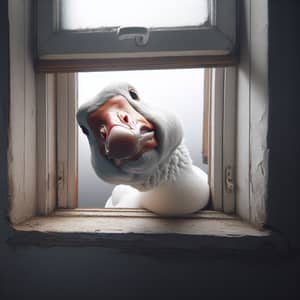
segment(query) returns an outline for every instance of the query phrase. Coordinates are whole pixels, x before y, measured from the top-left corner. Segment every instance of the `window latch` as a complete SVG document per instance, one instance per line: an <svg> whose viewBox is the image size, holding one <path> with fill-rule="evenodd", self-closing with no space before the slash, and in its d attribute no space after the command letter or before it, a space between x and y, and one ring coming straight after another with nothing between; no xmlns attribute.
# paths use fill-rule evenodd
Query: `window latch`
<svg viewBox="0 0 300 300"><path fill-rule="evenodd" d="M120 40L131 39L135 39L136 45L138 46L142 46L146 45L149 39L150 31L148 28L144 27L119 27L117 33L118 39Z"/></svg>

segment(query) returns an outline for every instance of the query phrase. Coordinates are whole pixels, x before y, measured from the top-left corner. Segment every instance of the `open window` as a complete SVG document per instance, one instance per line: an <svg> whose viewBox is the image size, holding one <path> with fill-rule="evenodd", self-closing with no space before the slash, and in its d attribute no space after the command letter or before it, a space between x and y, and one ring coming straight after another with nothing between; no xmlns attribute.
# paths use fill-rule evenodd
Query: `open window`
<svg viewBox="0 0 300 300"><path fill-rule="evenodd" d="M244 201L245 205L235 201L235 148L236 70L233 65L237 62L236 49L236 1L199 1L208 8L203 21L196 29L193 23L187 27L181 26L152 27L135 24L140 34L133 32L131 26L125 26L128 36L124 39L118 39L119 26L114 26L103 29L80 30L64 27L64 31L59 29L61 14L58 9L69 1L36 1L37 9L37 55L33 70L29 46L31 28L29 22L33 7L23 3L11 5L10 17L12 26L11 45L12 90L11 117L17 123L11 123L10 135L11 141L10 153L13 158L10 162L11 206L12 222L17 223L33 215L48 215L59 207L73 208L78 206L77 185L77 127L75 117L78 88L78 72L99 71L165 69L173 70L178 69L205 68L203 79L198 85L203 85L204 117L204 130L198 133L206 137L203 144L209 166L208 170L212 195L212 209L225 212L234 212L244 207L246 212L250 210L249 199L241 197L241 189L239 185L239 201ZM250 128L239 126L240 144L248 146ZM115 47L103 52L93 46L103 44L106 34L116 42L109 45ZM164 42L156 42L151 46L151 39L160 34L164 34L164 41L171 41L166 45L174 48L159 48ZM149 33L149 39L145 46L137 45L145 32ZM178 42L170 38L184 37L192 43ZM249 174L249 164L243 170L239 169L243 174ZM245 108L244 102L239 102L238 110ZM24 57L24 64L18 63L18 57ZM26 149L25 154L19 155L22 148ZM239 71L240 80L244 73ZM250 102L249 94L245 99ZM111 50L112 56L106 55ZM59 122L65 122L63 127ZM240 113L239 120L243 117ZM250 220L246 215L245 219Z"/></svg>
<svg viewBox="0 0 300 300"><path fill-rule="evenodd" d="M267 6L265 1L245 1L240 7L242 21L240 25L241 51L241 61L237 67L231 66L237 64L236 30L236 1L222 0L207 1L208 12L207 19L194 33L198 31L201 41L194 42L195 48L183 39L178 49L173 41L174 50L154 48L163 44L139 46L136 40L142 38L148 26L136 25L141 34L138 38L129 25L128 39L118 39L118 28L112 29L115 45L123 42L127 51L121 52L116 47L109 58L93 48L92 36L101 45L103 30L67 30L57 31L60 1L9 1L11 90L9 136L9 162L10 219L13 224L24 223L14 227L23 241L31 241L24 232L41 231L45 241L49 241L49 232L54 232L55 242L57 238L56 232L70 233L74 232L103 233L174 233L193 235L190 245L194 243L194 235L203 235L235 237L243 235L266 236L269 232L258 232L234 216L228 216L222 212L234 212L246 220L262 228L265 218L265 208L267 173L266 137L267 133L267 84L261 85L262 80L267 83L267 32L264 26L267 19ZM78 83L77 72L127 70L202 68L206 68L204 79L204 100L206 109L204 132L209 171L213 211L202 212L186 219L169 220L160 218L148 212L128 210L124 211L66 209L77 207L77 138L75 118ZM38 38L35 47L37 57L33 60L31 44L33 12L37 12ZM182 27L178 29L170 28L170 37L183 36L189 39L189 29ZM154 35L165 34L168 30L154 29L149 36L149 44ZM132 237L132 245L136 248L136 236L122 235L125 243ZM61 144L56 142L59 135L63 137ZM59 120L66 120L63 127L58 124ZM175 246L172 241L166 244L168 248ZM29 218L38 215L48 216L52 217ZM178 240L181 235L175 235L176 245ZM38 6L36 11L32 6L33 2ZM149 245L154 244L150 235ZM183 245L188 247L183 236ZM257 66L262 68L255 73ZM151 47L156 51L148 52ZM57 210L58 206L66 208ZM238 244L233 240L234 247ZM202 240L197 245L201 247Z"/></svg>
<svg viewBox="0 0 300 300"><path fill-rule="evenodd" d="M84 76L89 78L101 76L100 82L108 82L108 78L114 79L123 73L122 81L130 81L128 77L145 78L144 82L154 80L168 73L169 85L172 85L172 74L177 74L177 82L181 74L185 86L178 87L177 96L190 92L189 96L192 100L190 110L194 112L189 121L201 126L192 131L196 136L186 138L198 142L198 150L194 150L190 142L189 149L194 155L193 159L199 166L199 160L209 176L212 197L211 208L232 213L235 209L233 179L234 174L235 90L235 73L234 68L203 69L204 66L225 66L236 62L236 37L237 9L235 0L225 2L217 0L181 1L174 6L173 1L154 1L144 6L138 1L114 1L104 6L98 1L36 0L37 14L37 58L36 69L43 72L55 72L55 75L39 75L39 97L44 97L44 101L38 100L39 110L49 115L41 117L44 126L39 126L39 137L51 147L53 140L45 141L43 130L55 127L47 136L55 139L57 147L48 152L52 166L48 171L44 163L40 172L58 180L52 182L51 196L45 198L53 199L53 194L57 195L57 201L49 205L40 204L41 208L50 207L69 208L84 207L83 202L89 203L88 199L83 200L84 191L90 188L83 186L82 165L90 164L86 153L84 164L82 152L83 140L78 146L78 133L74 115L77 109L78 101L86 101L82 95ZM106 200L111 189L104 185L98 184L101 191L99 203ZM103 71L99 74L77 73L81 71ZM46 189L39 183L41 200ZM98 179L92 177L85 182L95 182L94 187ZM44 108L52 103L50 111ZM48 214L43 208L39 213ZM49 97L49 85L52 90ZM198 85L198 92L193 93ZM95 93L101 89L99 85ZM159 10L160 14L154 14Z"/></svg>
<svg viewBox="0 0 300 300"><path fill-rule="evenodd" d="M185 131L185 141L191 154L194 163L208 174L211 190L211 198L210 209L232 213L235 209L235 196L233 182L235 160L235 68L221 69L185 69L159 70L83 73L39 74L38 110L40 119L44 126L38 126L38 144L41 149L38 153L44 153L49 156L38 160L42 162L49 161L48 165L41 163L39 169L42 174L50 174L51 182L46 186L43 178L39 185L41 202L46 198L42 197L46 192L52 208L89 208L103 207L111 192L113 186L102 182L95 174L91 167L90 156L90 151L85 137L80 137L81 131L77 130L78 126L75 119L75 115L80 101L86 101L100 90L108 83L117 79L126 80L140 87L141 95L150 101L155 102L172 110L181 117ZM42 204L40 213L47 214L44 208L50 206ZM162 78L168 78L168 82L164 82ZM57 202L53 201L55 193ZM47 147L49 152L44 152Z"/></svg>

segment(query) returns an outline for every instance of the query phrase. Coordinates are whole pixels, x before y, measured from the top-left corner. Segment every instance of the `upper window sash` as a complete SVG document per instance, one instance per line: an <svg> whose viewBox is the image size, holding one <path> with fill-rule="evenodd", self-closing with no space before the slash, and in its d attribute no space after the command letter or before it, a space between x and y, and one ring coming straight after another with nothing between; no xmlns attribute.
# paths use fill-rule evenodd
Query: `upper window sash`
<svg viewBox="0 0 300 300"><path fill-rule="evenodd" d="M60 0L41 0L36 2L37 8L37 55L39 61L90 60L102 60L153 58L177 58L196 57L200 58L215 57L216 59L209 60L210 65L222 64L222 57L226 57L228 62L228 56L236 56L236 37L237 25L236 8L237 0L208 0L209 15L208 22L201 26L183 27L175 27L155 28L149 29L149 38L147 42L141 45L135 38L127 39L118 39L117 28L106 30L105 29L99 30L61 30L59 25L60 11L59 13ZM202 61L206 65L205 60Z"/></svg>

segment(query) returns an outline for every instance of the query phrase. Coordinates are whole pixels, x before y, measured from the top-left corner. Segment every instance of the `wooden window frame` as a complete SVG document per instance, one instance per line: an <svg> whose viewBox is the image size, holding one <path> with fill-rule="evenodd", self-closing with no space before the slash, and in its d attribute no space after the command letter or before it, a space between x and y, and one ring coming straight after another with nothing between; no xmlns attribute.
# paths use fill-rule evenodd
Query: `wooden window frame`
<svg viewBox="0 0 300 300"><path fill-rule="evenodd" d="M196 67L237 64L237 0L209 0L209 23L203 26L192 28L173 28L169 29L163 28L151 32L151 40L146 46L140 47L136 45L134 40L118 41L115 31L59 31L58 10L59 0L36 1L37 21L37 33L36 42L37 54L36 67L37 71L54 72L73 72L99 70L115 70L155 68L163 68L186 67Z"/></svg>
<svg viewBox="0 0 300 300"><path fill-rule="evenodd" d="M30 24L32 9L30 0L19 1L13 0L9 2L10 34L10 103L8 164L9 168L9 188L10 206L9 215L11 223L17 224L34 216L50 214L56 206L56 200L52 195L56 195L56 167L52 164L56 159L56 148L51 140L55 131L54 127L48 127L49 122L56 123L56 109L55 102L51 102L53 98L53 85L56 90L55 75L47 73L37 74L33 66L30 36L32 29ZM237 154L236 179L236 211L238 216L262 229L266 215L265 203L267 192L267 157L268 151L266 144L268 117L267 60L267 32L265 24L267 17L267 4L262 1L246 0L244 4L243 19L246 23L240 28L243 33L241 63L238 68L237 127L237 135L236 150ZM52 217L42 219L48 224L44 236L47 241L49 231L56 232L60 228L51 225ZM34 217L29 223L27 231L34 231L39 221ZM218 219L218 225L221 233L225 222L223 213ZM229 223L225 233L232 238L231 227ZM177 64L174 58L173 67L183 67L182 61ZM191 66L198 67L197 62L190 58ZM230 94L233 90L227 90L223 88L223 94ZM91 222L90 231L95 233L92 227L95 222ZM260 69L259 73L253 71L259 65ZM44 109L37 106L44 102ZM16 229L15 236L20 231L16 225ZM181 220L177 222L178 226L182 226ZM157 68L162 67L157 60ZM42 86L37 86L39 81ZM262 81L267 84L262 85ZM39 124L37 118L41 120Z"/></svg>
<svg viewBox="0 0 300 300"><path fill-rule="evenodd" d="M212 203L213 210L223 211L227 213L234 213L235 209L235 197L234 188L231 192L226 189L224 184L226 168L230 166L233 171L235 167L235 156L234 150L235 140L235 86L236 76L234 67L229 68L205 69L205 81L209 83L205 85L204 96L209 104L209 134L210 139L209 144L209 182L211 187ZM54 75L43 75L46 76L56 76L56 99L57 115L51 118L56 118L57 128L63 130L57 130L57 204L57 208L66 208L64 209L76 208L78 203L77 194L77 126L75 123L75 113L77 109L77 77L75 73L62 73ZM47 101L42 101L38 104L44 105ZM43 214L48 213L44 210Z"/></svg>

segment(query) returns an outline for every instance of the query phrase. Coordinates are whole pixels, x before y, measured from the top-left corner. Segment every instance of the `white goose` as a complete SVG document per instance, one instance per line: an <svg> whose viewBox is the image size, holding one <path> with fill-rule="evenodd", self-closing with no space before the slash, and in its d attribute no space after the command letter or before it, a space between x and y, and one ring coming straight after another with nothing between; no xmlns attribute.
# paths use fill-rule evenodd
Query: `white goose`
<svg viewBox="0 0 300 300"><path fill-rule="evenodd" d="M133 87L127 83L115 83L102 90L95 98L81 106L77 114L78 123L87 136L90 145L92 166L98 176L109 183L118 184L114 189L111 196L106 203L106 208L144 208L161 215L172 216L179 216L189 214L204 208L209 200L209 187L207 181L207 175L200 169L193 165L188 151L182 142L183 134L181 123L173 113L153 106L141 100Z"/></svg>

